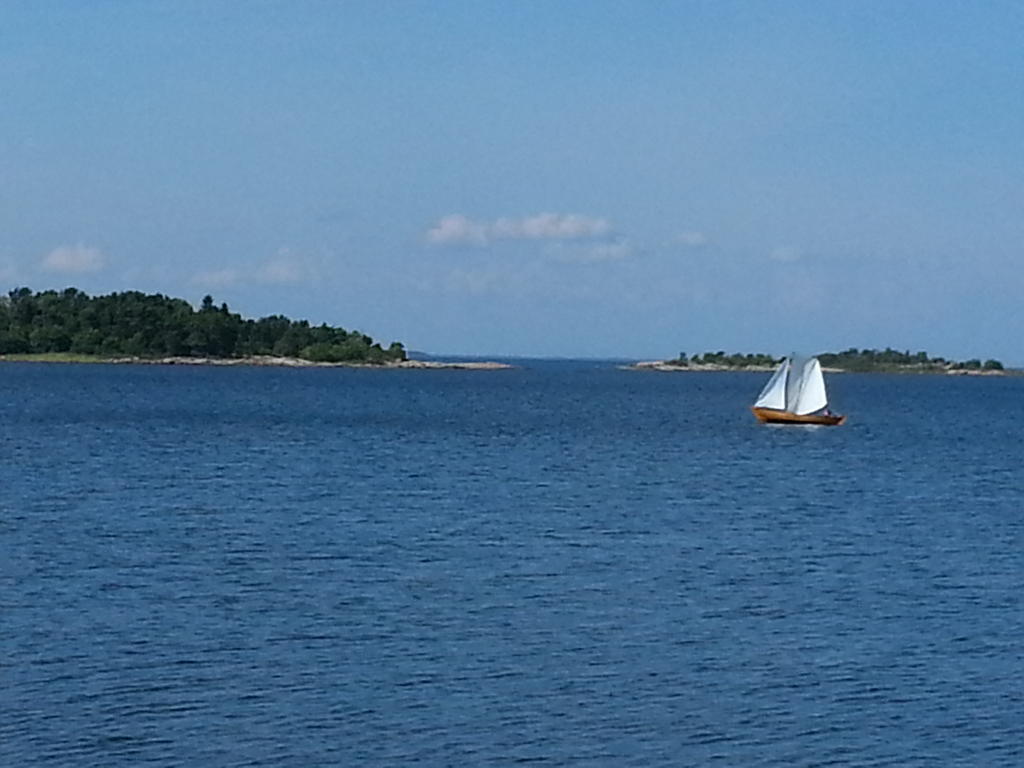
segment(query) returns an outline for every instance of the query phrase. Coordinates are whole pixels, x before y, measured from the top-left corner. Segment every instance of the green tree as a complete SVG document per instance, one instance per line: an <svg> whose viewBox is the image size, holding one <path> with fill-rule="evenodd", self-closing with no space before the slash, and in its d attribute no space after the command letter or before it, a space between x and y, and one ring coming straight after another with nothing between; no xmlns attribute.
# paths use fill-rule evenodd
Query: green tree
<svg viewBox="0 0 1024 768"><path fill-rule="evenodd" d="M301 355L307 350L315 356L341 360L376 360L405 359L404 347L396 341L385 350L368 335L322 324L314 328L305 320L293 321L281 314L250 321L231 311L225 302L217 306L210 295L204 297L198 310L182 299L132 291L92 297L75 288L37 293L19 286L0 299L0 354L35 352L74 352L115 356L158 357L172 355L198 355L216 357L236 357L256 354Z"/></svg>

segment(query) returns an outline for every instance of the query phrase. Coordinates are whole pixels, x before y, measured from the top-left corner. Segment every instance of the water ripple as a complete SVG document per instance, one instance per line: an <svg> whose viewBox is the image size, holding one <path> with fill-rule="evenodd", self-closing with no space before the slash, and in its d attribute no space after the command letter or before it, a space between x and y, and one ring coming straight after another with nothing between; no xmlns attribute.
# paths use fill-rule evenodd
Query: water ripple
<svg viewBox="0 0 1024 768"><path fill-rule="evenodd" d="M213 765L217 766L488 765L1016 766L1024 762L1024 542L1017 447L1024 381L844 376L834 388L854 417L842 430L770 430L753 424L745 407L762 382L748 375L639 376L593 365L547 364L485 377L439 372L219 370L1 365L0 547L0 765L39 766Z"/></svg>

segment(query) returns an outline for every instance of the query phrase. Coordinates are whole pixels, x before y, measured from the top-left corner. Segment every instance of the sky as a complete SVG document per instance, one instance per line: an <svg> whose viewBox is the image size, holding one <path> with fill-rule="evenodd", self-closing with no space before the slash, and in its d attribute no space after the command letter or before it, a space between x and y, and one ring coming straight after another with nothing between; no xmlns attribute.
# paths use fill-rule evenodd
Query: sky
<svg viewBox="0 0 1024 768"><path fill-rule="evenodd" d="M887 347L1024 364L1024 4L1013 1L852 0L840 1L433 0L52 2L8 0L0 8L0 287L158 292L198 303L206 293L247 317L281 314L363 331L377 339L436 354L656 358L710 351L787 353Z"/></svg>

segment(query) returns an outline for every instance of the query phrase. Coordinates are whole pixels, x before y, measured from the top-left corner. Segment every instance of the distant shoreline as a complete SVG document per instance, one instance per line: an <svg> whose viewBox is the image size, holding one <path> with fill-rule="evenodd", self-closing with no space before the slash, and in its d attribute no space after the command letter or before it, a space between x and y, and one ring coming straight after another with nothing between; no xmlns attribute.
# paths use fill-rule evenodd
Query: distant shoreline
<svg viewBox="0 0 1024 768"><path fill-rule="evenodd" d="M516 368L511 364L488 361L432 361L410 360L376 363L358 362L320 362L291 357L257 356L238 358L195 357L175 356L159 358L146 358L126 356L114 357L53 353L36 354L0 355L0 362L14 362L69 364L213 366L226 367L245 366L254 367L341 368L439 370L448 369L471 370L502 370Z"/></svg>
<svg viewBox="0 0 1024 768"><path fill-rule="evenodd" d="M854 371L841 368L823 367L822 370L827 373L868 373L922 375L986 376L1024 375L1024 371L1012 369L987 370L983 369L927 368L911 365L903 366L893 365L865 371ZM758 365L735 366L711 363L689 363L682 365L668 361L643 361L620 367L625 370L665 372L772 372L776 366Z"/></svg>
<svg viewBox="0 0 1024 768"><path fill-rule="evenodd" d="M689 363L681 365L666 361L642 361L619 367L625 370L646 370L662 372L707 372L738 371L769 372L774 370L774 366L757 365L733 366L719 364Z"/></svg>

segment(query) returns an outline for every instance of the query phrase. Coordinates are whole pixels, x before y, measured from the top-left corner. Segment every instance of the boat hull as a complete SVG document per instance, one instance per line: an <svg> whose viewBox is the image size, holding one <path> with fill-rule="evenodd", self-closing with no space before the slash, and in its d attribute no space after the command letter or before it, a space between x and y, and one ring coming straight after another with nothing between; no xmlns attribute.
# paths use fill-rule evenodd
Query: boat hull
<svg viewBox="0 0 1024 768"><path fill-rule="evenodd" d="M845 415L827 414L815 414L801 415L779 410L753 406L751 409L757 419L763 423L806 425L815 425L838 426L845 422Z"/></svg>

